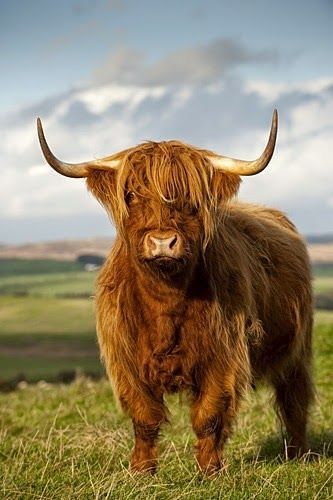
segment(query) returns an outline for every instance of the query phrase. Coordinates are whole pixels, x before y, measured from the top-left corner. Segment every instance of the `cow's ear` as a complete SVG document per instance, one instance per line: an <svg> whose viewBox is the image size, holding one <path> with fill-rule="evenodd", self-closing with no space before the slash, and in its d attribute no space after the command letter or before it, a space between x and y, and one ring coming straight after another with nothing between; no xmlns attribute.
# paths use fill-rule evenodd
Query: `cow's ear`
<svg viewBox="0 0 333 500"><path fill-rule="evenodd" d="M117 186L116 182L117 176L117 171L113 169L107 170L91 169L88 176L86 180L88 190L92 193L97 200L105 207L107 211L112 213L114 212L113 207L116 201L117 195Z"/></svg>
<svg viewBox="0 0 333 500"><path fill-rule="evenodd" d="M213 195L218 204L222 204L222 203L227 201L234 197L237 193L241 182L241 179L239 175L219 170L214 170L212 178L211 189Z"/></svg>

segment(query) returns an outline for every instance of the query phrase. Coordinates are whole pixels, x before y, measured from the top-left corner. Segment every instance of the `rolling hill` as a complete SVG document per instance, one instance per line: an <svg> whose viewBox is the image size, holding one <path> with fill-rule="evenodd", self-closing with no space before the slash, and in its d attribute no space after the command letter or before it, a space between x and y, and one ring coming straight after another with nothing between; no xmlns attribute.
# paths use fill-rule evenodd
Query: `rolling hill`
<svg viewBox="0 0 333 500"><path fill-rule="evenodd" d="M47 259L71 261L75 260L79 255L88 254L100 255L105 257L108 253L113 241L111 238L99 237L100 238L64 240L35 243L28 243L20 245L0 245L0 259ZM311 259L314 264L333 264L333 236L325 235L323 236L310 236L306 238Z"/></svg>

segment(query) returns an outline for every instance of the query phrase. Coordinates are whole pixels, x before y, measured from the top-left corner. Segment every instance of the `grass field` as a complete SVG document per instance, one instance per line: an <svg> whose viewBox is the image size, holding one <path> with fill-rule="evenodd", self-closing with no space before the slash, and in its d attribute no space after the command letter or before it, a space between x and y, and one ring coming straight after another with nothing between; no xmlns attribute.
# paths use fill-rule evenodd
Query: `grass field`
<svg viewBox="0 0 333 500"><path fill-rule="evenodd" d="M194 439L189 425L187 405L180 405L178 397L169 397L168 402L171 411L171 424L165 427L161 437L159 472L153 477L132 476L127 469L132 441L131 424L116 407L108 382L93 382L81 377L69 386L34 385L8 394L0 394L0 497L4 499L164 499L324 499L332 498L333 470L332 450L333 401L332 366L333 342L333 313L320 313L316 316L315 341L315 372L318 396L311 415L310 442L313 452L312 460L286 462L283 456L282 437L271 403L271 396L266 388L259 388L243 406L234 435L226 449L227 469L214 480L203 479L197 472L192 453Z"/></svg>
<svg viewBox="0 0 333 500"><path fill-rule="evenodd" d="M0 295L4 295L46 297L68 297L81 295L88 296L93 293L95 278L95 273L83 271L72 271L37 274L23 275L11 275L0 278Z"/></svg>
<svg viewBox="0 0 333 500"><path fill-rule="evenodd" d="M0 380L7 380L22 375L30 381L36 381L41 379L52 380L61 372L77 370L102 375L103 370L100 364L95 332L93 293L96 273L84 271L82 264L73 262L0 260Z"/></svg>
<svg viewBox="0 0 333 500"><path fill-rule="evenodd" d="M96 273L83 271L83 264L75 262L66 262L47 260L0 260L0 381L14 378L19 374L23 375L30 381L35 381L40 379L51 380L60 372L79 370L102 375L103 370L100 364L96 342L93 298ZM316 278L314 282L316 293L329 293L333 295L333 266L323 268L319 266L315 271Z"/></svg>
<svg viewBox="0 0 333 500"><path fill-rule="evenodd" d="M33 274L47 274L77 271L83 270L84 266L82 263L71 261L62 261L46 259L33 259L29 260L23 259L0 259L0 277L11 276L25 276Z"/></svg>

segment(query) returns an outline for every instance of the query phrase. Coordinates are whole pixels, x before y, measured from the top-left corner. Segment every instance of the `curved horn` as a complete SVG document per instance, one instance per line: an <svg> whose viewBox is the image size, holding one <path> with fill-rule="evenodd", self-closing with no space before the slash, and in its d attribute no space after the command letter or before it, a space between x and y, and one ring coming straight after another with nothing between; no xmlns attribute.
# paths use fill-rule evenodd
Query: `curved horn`
<svg viewBox="0 0 333 500"><path fill-rule="evenodd" d="M106 159L96 160L74 164L67 163L63 162L54 156L49 147L46 141L42 125L40 118L38 118L37 123L38 135L41 148L46 160L53 169L64 176L74 178L80 178L87 177L89 173L89 169L94 168L104 170L111 168L115 168L120 165L120 160L108 160Z"/></svg>
<svg viewBox="0 0 333 500"><path fill-rule="evenodd" d="M210 159L215 168L241 175L247 176L254 175L264 170L270 161L274 151L276 140L278 125L278 114L276 108L273 113L270 133L268 141L264 151L258 159L251 161L247 161L236 159L220 156L215 156Z"/></svg>

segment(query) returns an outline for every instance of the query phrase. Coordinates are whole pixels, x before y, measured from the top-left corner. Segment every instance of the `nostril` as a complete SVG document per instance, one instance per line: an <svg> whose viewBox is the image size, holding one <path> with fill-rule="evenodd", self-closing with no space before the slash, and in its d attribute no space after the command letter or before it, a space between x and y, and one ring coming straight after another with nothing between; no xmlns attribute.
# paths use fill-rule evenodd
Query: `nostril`
<svg viewBox="0 0 333 500"><path fill-rule="evenodd" d="M175 235L172 239L169 244L169 248L172 249L176 246L177 242L177 236Z"/></svg>
<svg viewBox="0 0 333 500"><path fill-rule="evenodd" d="M150 236L148 238L148 247L153 250L156 249L156 239L154 237Z"/></svg>

